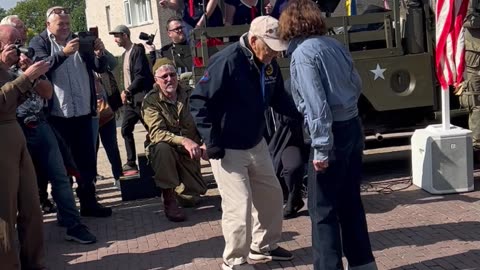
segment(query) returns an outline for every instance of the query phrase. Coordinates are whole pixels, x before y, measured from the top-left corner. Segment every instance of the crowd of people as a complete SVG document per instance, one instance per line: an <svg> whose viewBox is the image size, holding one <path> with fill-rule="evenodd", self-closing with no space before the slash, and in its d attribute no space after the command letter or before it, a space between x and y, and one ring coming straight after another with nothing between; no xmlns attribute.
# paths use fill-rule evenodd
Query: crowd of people
<svg viewBox="0 0 480 270"><path fill-rule="evenodd" d="M314 269L344 269L341 257L346 256L349 270L373 270L377 268L371 249L366 219L360 195L360 187L363 145L363 133L357 105L361 92L361 80L348 50L340 43L326 35L327 27L318 6L312 0L291 0L278 7L279 17L263 16L261 9L272 10L269 2L243 0L226 2L225 19L216 0L209 0L204 10L200 10L197 1L185 1L183 16L169 18L166 28L172 42L156 53L154 48L132 42L129 27L120 24L109 33L116 44L124 49L120 66L98 37L88 48L71 31L69 9L57 6L46 11L46 29L27 44L35 51L35 57L29 59L19 48L26 43L26 27L18 16L8 16L0 22L0 146L0 168L4 173L4 188L0 189L0 264L3 269L45 269L42 213L57 212L57 223L66 229L65 239L83 244L96 243L94 232L81 222L81 217L106 218L112 216L112 209L101 205L96 195L97 155L100 140L106 151L116 186L121 177L138 174L137 157L133 132L139 120L148 133L145 143L145 153L154 172L154 181L161 191L166 219L175 223L188 219L183 208L197 205L208 189L200 170L200 158L210 163L221 196L222 230L225 241L222 269L255 269L247 260L293 260L293 253L280 246L283 219L295 217L304 206L302 192L306 183L308 194L308 209L312 223L312 248ZM224 20L228 24L250 24L249 31L211 57L204 74L192 88L190 82L191 74L181 74L169 52L177 45L186 45L185 25L199 27L223 25ZM122 166L117 139L115 113L123 111L121 130L127 153L126 163ZM284 80L275 59L283 52L291 58L290 79ZM177 0L160 0L159 4L167 8L181 9ZM20 256L16 252L14 237L18 231ZM114 68L122 69L123 78L114 78ZM48 199L47 184L51 184L53 203ZM73 182L81 207L76 207Z"/></svg>

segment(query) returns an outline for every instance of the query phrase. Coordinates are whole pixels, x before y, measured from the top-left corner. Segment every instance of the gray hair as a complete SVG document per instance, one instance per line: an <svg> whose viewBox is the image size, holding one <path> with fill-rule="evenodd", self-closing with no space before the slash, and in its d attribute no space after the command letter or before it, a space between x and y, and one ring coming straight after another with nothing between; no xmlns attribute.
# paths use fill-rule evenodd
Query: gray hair
<svg viewBox="0 0 480 270"><path fill-rule="evenodd" d="M17 20L21 20L20 19L17 15L10 15L5 17L0 21L0 25L9 25L15 27L17 26L15 22L13 21Z"/></svg>
<svg viewBox="0 0 480 270"><path fill-rule="evenodd" d="M56 9L66 9L65 7L61 6L56 6L49 8L46 13L46 21L48 21L54 16L52 15L57 15L57 14L53 12ZM59 16L67 16L67 14L59 14Z"/></svg>

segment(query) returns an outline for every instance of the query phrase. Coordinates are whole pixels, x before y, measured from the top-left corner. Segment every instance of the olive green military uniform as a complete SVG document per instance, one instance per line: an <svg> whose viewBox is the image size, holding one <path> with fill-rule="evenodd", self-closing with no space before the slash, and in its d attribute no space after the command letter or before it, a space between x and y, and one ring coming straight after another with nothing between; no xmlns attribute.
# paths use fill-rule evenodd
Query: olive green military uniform
<svg viewBox="0 0 480 270"><path fill-rule="evenodd" d="M469 128L472 132L474 150L480 150L480 14L473 12L470 7L467 18L464 24L465 30L465 50L466 78L463 84L463 90L460 97L460 102L463 107L469 109Z"/></svg>
<svg viewBox="0 0 480 270"><path fill-rule="evenodd" d="M0 181L1 186L0 191L0 269L5 270L28 269L44 269L43 263L44 255L43 222L40 206L35 172L31 158L27 149L26 142L23 132L16 118L16 109L19 104L24 101L25 95L32 89L32 85L24 75L14 80L8 72L0 67L0 170L1 174ZM18 259L15 242L15 234L17 230L20 247L20 262Z"/></svg>
<svg viewBox="0 0 480 270"><path fill-rule="evenodd" d="M154 89L148 93L143 102L142 109L142 115L149 132L150 143L146 151L152 167L155 173L155 179L157 186L163 189L169 189L174 188L178 195L198 195L205 194L207 188L200 171L200 161L191 159L188 152L184 148L181 143L185 137L190 139L201 145L201 141L189 108L189 92L179 86L177 90L177 101L173 102L167 99L161 92L160 88L155 84Z"/></svg>

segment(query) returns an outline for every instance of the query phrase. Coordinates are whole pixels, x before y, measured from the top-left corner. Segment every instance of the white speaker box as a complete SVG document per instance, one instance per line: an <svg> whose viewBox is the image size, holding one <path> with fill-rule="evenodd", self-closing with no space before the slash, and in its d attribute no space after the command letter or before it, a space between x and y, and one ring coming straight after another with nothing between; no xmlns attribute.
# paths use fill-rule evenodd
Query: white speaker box
<svg viewBox="0 0 480 270"><path fill-rule="evenodd" d="M415 131L411 139L412 165L412 176L413 184L423 189L432 194L442 194L466 192L474 190L473 175L473 153L471 131L452 125L450 130L443 130L441 125L431 125L424 129L419 129Z"/></svg>

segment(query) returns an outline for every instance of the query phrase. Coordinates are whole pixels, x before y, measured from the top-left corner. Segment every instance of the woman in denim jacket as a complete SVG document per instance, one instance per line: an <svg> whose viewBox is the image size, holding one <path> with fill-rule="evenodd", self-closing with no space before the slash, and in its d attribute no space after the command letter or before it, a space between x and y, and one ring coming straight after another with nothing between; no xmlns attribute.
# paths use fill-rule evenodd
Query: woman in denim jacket
<svg viewBox="0 0 480 270"><path fill-rule="evenodd" d="M364 142L362 126L358 114L357 102L361 93L362 82L350 54L343 44L326 35L327 29L320 10L312 0L291 1L280 17L279 28L280 38L290 42L288 52L291 56L291 78L292 94L298 110L303 114L310 134L313 157L312 163L315 173L310 177L308 185L308 206L312 222L312 239L314 262L314 270L332 270L343 269L342 251L348 262L348 269L365 270L373 270L377 268L371 249L365 214L360 195L361 170Z"/></svg>

